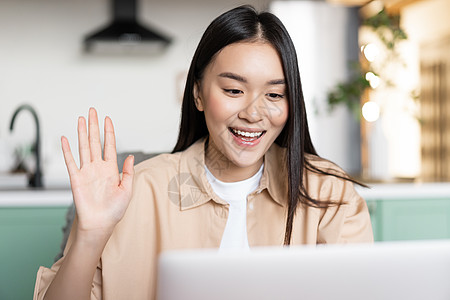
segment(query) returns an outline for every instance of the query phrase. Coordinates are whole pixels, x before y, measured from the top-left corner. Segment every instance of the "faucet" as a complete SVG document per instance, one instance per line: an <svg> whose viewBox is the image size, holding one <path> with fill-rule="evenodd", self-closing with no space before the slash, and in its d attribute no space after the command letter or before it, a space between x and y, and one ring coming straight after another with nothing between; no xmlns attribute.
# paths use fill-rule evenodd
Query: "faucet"
<svg viewBox="0 0 450 300"><path fill-rule="evenodd" d="M39 121L36 112L32 106L25 104L18 107L15 111L11 120L10 126L10 130L12 132L15 119L19 112L23 110L27 110L30 111L34 118L36 126L36 141L32 150L34 153L36 161L36 168L34 174L30 174L29 181L29 187L43 187L41 170L40 163L40 136Z"/></svg>

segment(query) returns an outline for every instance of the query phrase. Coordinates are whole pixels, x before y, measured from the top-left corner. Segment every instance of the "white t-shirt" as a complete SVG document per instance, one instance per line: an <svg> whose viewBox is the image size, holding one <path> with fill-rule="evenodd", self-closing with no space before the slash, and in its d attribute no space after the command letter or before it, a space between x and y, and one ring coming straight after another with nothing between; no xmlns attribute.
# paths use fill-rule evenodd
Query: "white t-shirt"
<svg viewBox="0 0 450 300"><path fill-rule="evenodd" d="M220 250L231 249L249 249L246 224L247 206L247 196L258 188L263 173L264 163L262 165L256 174L249 178L242 181L234 182L223 182L214 177L205 164L206 176L214 192L223 200L229 203L229 214L223 236L221 241Z"/></svg>

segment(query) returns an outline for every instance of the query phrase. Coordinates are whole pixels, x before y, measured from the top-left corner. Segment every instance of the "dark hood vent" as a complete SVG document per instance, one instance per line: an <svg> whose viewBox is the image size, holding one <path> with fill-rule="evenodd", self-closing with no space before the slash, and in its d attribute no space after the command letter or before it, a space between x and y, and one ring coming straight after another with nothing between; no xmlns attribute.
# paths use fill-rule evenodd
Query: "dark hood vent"
<svg viewBox="0 0 450 300"><path fill-rule="evenodd" d="M136 0L111 0L113 19L111 23L105 27L87 36L84 40L85 51L91 51L93 47L96 43L116 43L128 45L135 45L143 43L149 43L156 44L162 47L167 46L171 41L171 39L153 30L146 28L138 23L136 16L137 10Z"/></svg>

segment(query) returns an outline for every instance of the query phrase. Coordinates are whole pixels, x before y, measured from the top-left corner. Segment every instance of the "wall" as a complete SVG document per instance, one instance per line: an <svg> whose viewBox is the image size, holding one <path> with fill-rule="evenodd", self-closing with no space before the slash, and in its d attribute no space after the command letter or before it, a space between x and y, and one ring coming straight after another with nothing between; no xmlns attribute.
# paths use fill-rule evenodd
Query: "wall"
<svg viewBox="0 0 450 300"><path fill-rule="evenodd" d="M346 107L340 105L332 112L328 112L327 93L339 82L344 82L349 78L351 65L358 60L358 17L356 9L333 5L319 1L274 1L271 6L272 11L283 21L293 40L297 53L311 136L318 154L337 163L348 172L359 175L360 169L360 137L359 124Z"/></svg>
<svg viewBox="0 0 450 300"><path fill-rule="evenodd" d="M178 128L180 105L179 93L193 53L203 31L213 18L222 12L241 3L240 1L180 0L142 0L137 3L141 5L139 17L143 24L150 24L173 38L173 42L166 52L156 56L140 55L111 55L87 54L82 52L82 38L86 35L109 21L109 2L105 0L80 0L76 1L62 0L1 0L0 6L0 141L4 147L6 143L10 148L31 143L34 139L34 127L30 114L23 112L17 120L13 133L9 133L9 123L14 110L22 103L29 103L36 109L40 119L44 168L48 180L67 177L60 149L60 135L67 135L73 149L77 147L76 125L78 116L86 115L90 106L96 107L102 120L108 114L116 125L117 151L143 151L147 152L170 151L176 140ZM251 0L247 2L259 9L267 9L269 0Z"/></svg>
<svg viewBox="0 0 450 300"><path fill-rule="evenodd" d="M60 147L60 136L67 135L73 149L77 148L76 124L78 116L86 116L89 107L96 107L102 120L107 115L113 119L116 129L118 151L136 151L153 152L170 151L174 145L178 130L180 103L183 81L196 46L204 30L211 20L223 11L243 3L239 1L199 0L141 0L139 17L143 24L151 25L173 38L173 42L166 51L158 55L126 54L87 54L83 52L82 40L85 35L108 23L109 17L109 2L105 0L58 0L1 0L0 7L0 149L6 145L11 149L32 143L34 139L34 127L30 113L24 112L19 115L13 133L8 132L9 123L14 110L22 103L29 103L36 109L40 119L42 138L42 153L44 172L48 181L61 180L68 182ZM301 14L310 22L303 27L305 34L313 29L314 34L308 34L312 41L320 37L316 42L302 45L296 42L296 46L301 48L300 62L313 138L320 154L335 161L350 172L357 172L359 168L359 133L357 125L352 124L352 118L343 108L330 115L324 112L324 96L327 89L347 76L346 70L348 59L346 29L352 30L348 23L348 11L336 8L335 12L322 9L316 11L317 18L306 18L309 13L300 7L298 12L293 12L297 19ZM246 0L260 10L269 8L270 0ZM322 114L315 116L314 100L318 103ZM318 27L320 21L326 21L334 13L336 17L332 21ZM302 36L302 32L295 32L293 27L292 36ZM325 73L329 80L324 80Z"/></svg>

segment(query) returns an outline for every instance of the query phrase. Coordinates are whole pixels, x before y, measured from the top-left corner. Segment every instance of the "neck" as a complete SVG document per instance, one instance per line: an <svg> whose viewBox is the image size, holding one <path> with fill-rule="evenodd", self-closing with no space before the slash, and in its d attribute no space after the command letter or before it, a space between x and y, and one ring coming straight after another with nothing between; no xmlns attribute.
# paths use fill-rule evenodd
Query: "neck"
<svg viewBox="0 0 450 300"><path fill-rule="evenodd" d="M210 172L214 175L214 177L223 182L232 182L241 181L249 178L256 174L260 168L263 162L263 157L256 163L249 166L238 166L231 161L220 152L215 146L208 142L207 148L205 154L205 163Z"/></svg>

